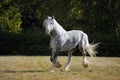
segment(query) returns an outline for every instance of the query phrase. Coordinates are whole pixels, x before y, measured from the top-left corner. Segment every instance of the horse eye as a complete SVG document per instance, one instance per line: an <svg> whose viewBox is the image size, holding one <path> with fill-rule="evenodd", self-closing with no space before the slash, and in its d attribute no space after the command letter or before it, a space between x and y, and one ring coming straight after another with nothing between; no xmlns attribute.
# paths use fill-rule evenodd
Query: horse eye
<svg viewBox="0 0 120 80"><path fill-rule="evenodd" d="M53 24L52 21L51 24Z"/></svg>

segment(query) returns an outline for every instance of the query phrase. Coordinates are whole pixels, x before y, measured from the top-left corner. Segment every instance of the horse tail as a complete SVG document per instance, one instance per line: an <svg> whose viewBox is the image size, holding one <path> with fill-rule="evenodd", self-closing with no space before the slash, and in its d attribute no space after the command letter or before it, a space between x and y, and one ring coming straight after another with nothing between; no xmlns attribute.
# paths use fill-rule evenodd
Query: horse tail
<svg viewBox="0 0 120 80"><path fill-rule="evenodd" d="M97 54L96 48L98 47L99 43L91 44L87 43L89 44L87 45L86 50L91 57L96 56L96 52Z"/></svg>
<svg viewBox="0 0 120 80"><path fill-rule="evenodd" d="M85 32L82 36L82 48L85 49L85 50L91 57L96 56L97 51L96 50L97 46L98 48L99 43L94 44L90 44L89 41L88 36Z"/></svg>

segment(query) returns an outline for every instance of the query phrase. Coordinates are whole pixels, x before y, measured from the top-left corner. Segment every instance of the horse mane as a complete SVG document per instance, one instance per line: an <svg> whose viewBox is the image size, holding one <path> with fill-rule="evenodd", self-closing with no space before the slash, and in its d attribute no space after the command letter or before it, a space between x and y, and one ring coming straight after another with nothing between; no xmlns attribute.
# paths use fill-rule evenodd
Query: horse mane
<svg viewBox="0 0 120 80"><path fill-rule="evenodd" d="M58 30L66 31L55 19L53 19L54 25L54 27L60 29Z"/></svg>

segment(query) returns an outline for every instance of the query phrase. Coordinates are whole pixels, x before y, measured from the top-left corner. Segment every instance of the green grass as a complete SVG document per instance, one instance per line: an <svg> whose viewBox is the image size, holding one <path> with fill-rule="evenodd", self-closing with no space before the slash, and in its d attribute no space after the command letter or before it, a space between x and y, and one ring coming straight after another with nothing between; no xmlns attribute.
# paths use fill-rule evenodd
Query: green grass
<svg viewBox="0 0 120 80"><path fill-rule="evenodd" d="M82 66L82 57L77 57L73 56L71 63L70 70L69 72L61 71L58 70L60 69L55 69L55 72L53 73L49 72L48 70L51 64L51 63L48 56L0 56L0 80L120 80L120 58L114 57L115 58L109 57L97 57L92 60L92 59L88 57L88 59L91 63L88 69L84 69ZM67 57L65 56L59 56L58 59L63 66L66 63ZM90 69L91 71L91 72L89 71Z"/></svg>

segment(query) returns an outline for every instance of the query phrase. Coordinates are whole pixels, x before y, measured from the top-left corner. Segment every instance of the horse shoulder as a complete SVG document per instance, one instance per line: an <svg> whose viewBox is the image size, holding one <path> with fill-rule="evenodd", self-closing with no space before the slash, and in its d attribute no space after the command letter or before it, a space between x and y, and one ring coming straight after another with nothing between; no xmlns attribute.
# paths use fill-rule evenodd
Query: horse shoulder
<svg viewBox="0 0 120 80"><path fill-rule="evenodd" d="M54 38L51 38L50 43L50 48L53 48L51 49L55 48L55 42Z"/></svg>

